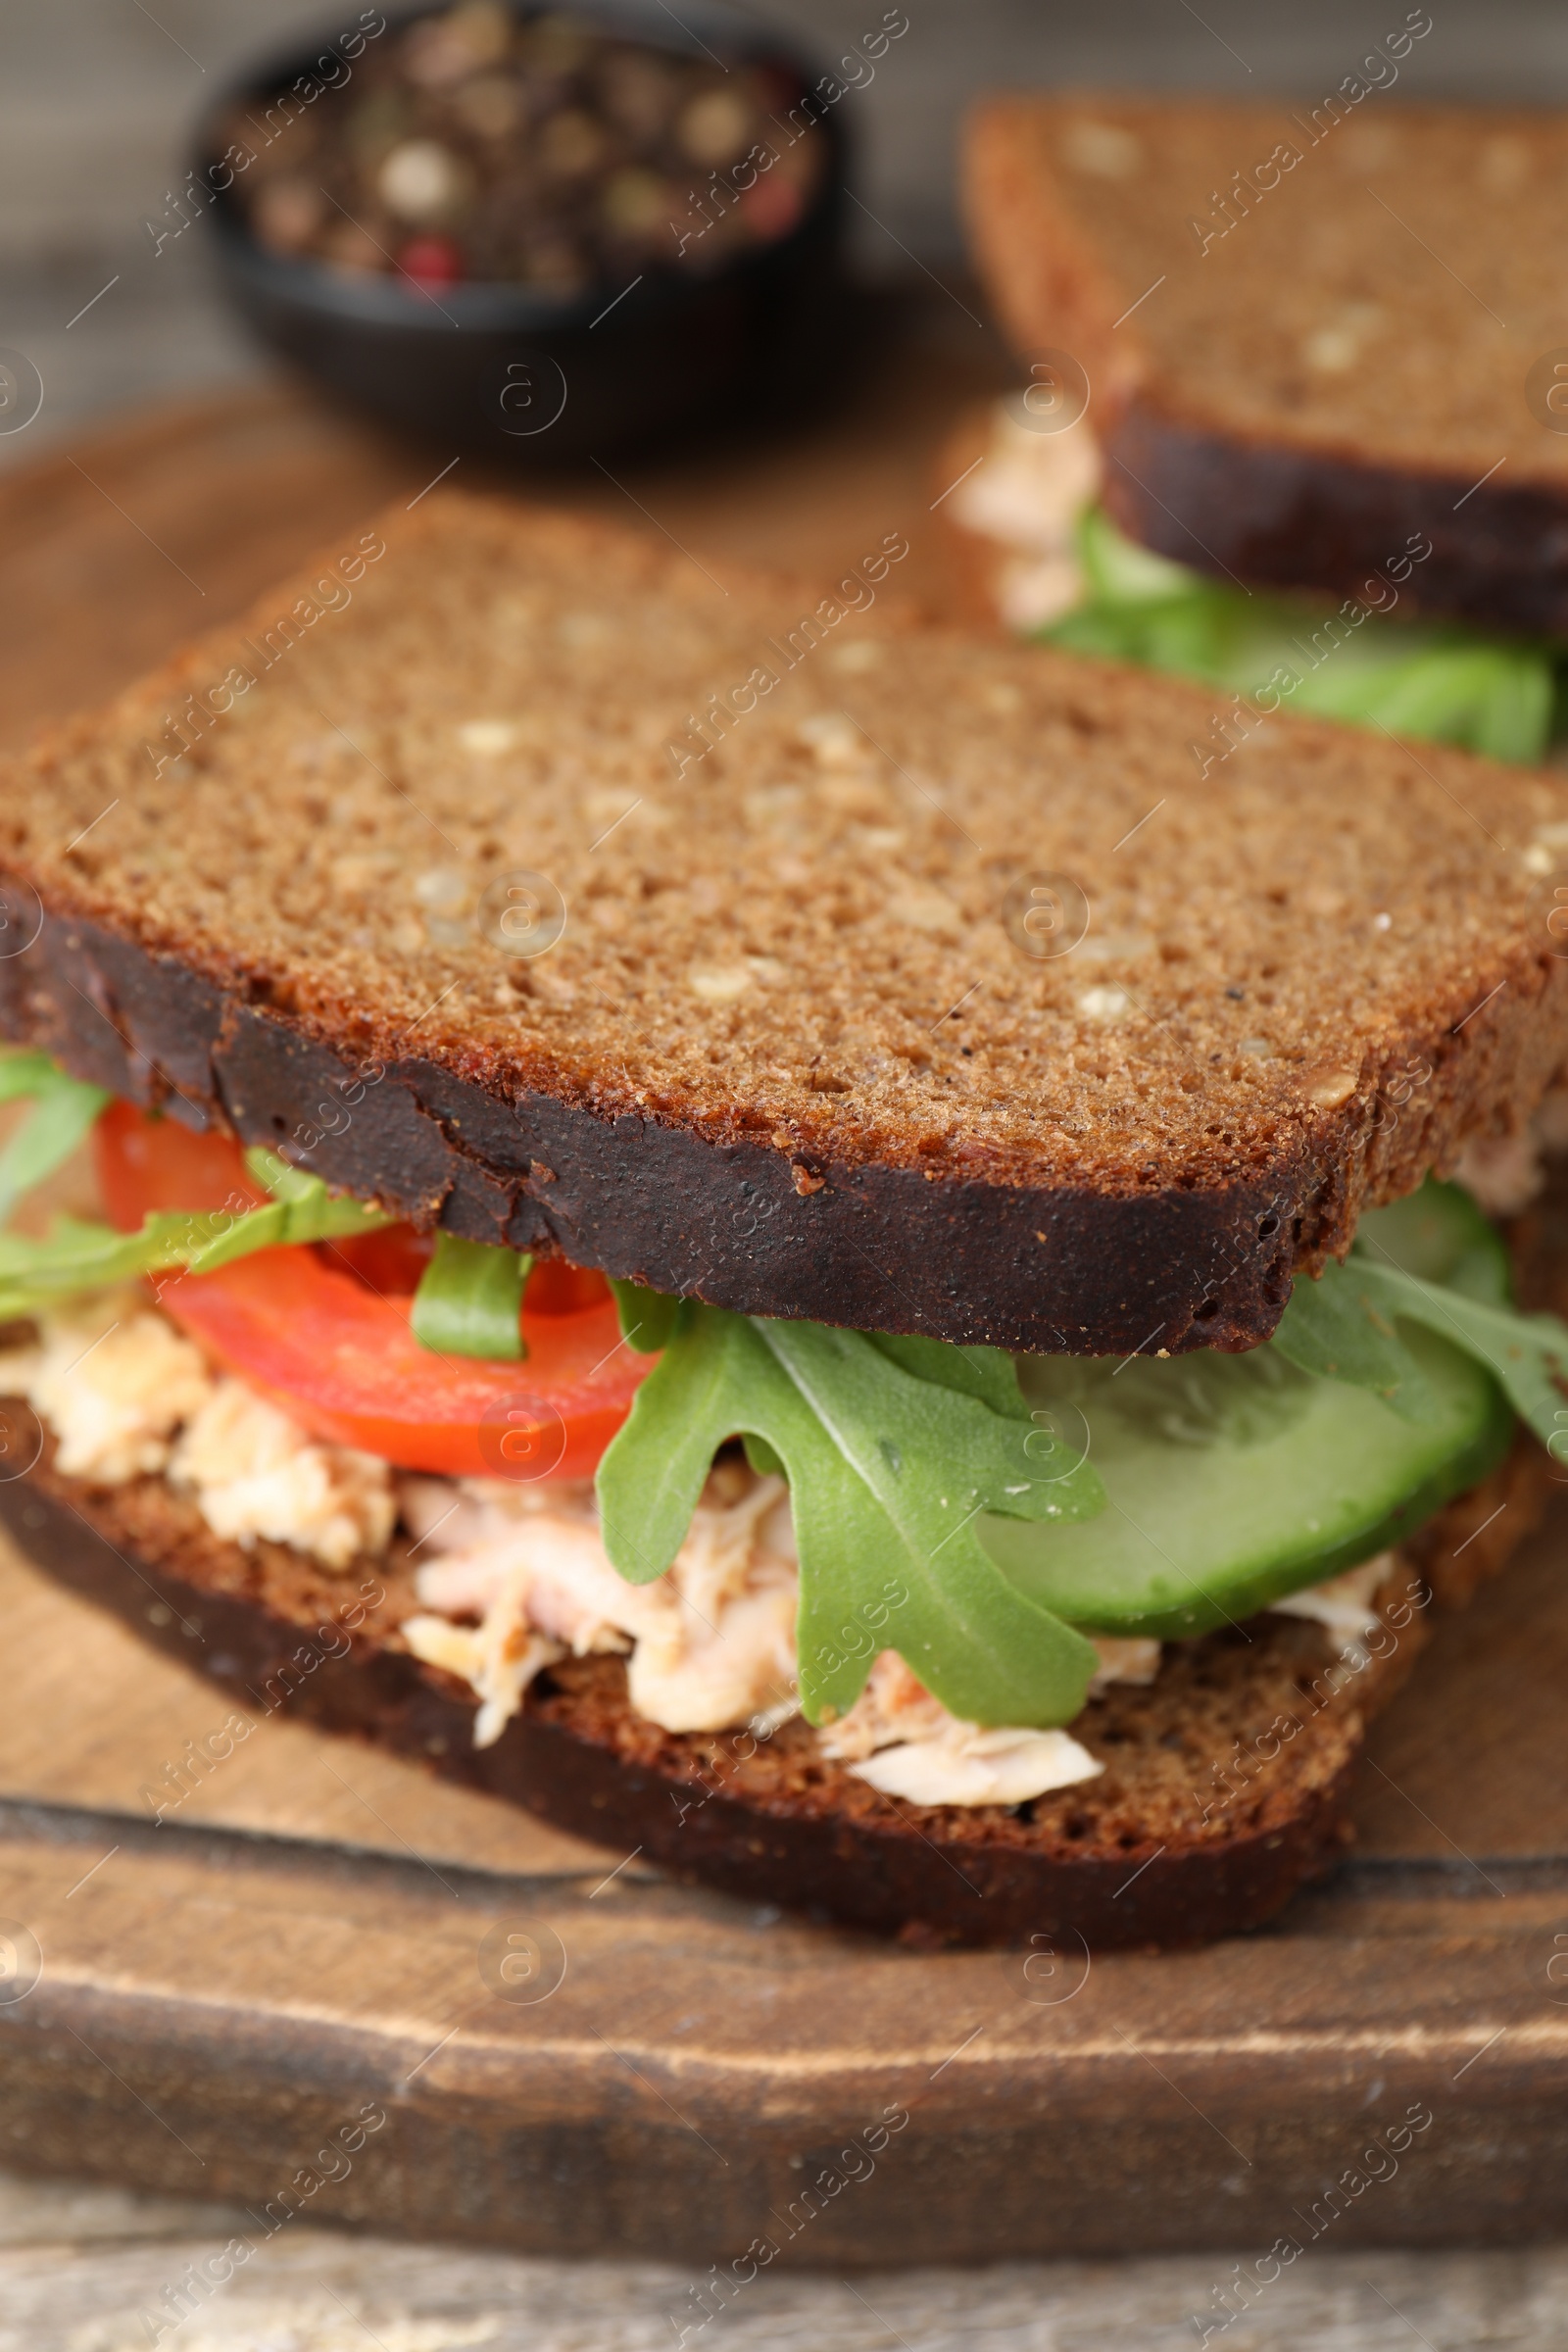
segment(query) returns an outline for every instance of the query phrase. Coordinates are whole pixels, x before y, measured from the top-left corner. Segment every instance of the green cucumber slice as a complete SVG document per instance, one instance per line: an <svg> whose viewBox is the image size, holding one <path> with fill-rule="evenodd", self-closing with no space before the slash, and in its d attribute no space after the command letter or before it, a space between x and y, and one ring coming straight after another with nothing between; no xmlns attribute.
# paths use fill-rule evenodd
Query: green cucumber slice
<svg viewBox="0 0 1568 2352"><path fill-rule="evenodd" d="M1086 1631L1167 1639L1191 1637L1245 1617L1292 1592L1351 1567L1400 1539L1494 1468L1510 1444L1514 1418L1490 1373L1436 1334L1400 1327L1433 1387L1437 1410L1416 1425L1365 1390L1299 1371L1268 1345L1238 1356L1202 1351L1166 1360L1139 1356L1113 1367L1106 1359L1028 1358L1019 1363L1020 1384L1039 1421L1087 1452L1104 1484L1109 1505L1097 1519L1065 1527L982 1516L977 1527L986 1550L1028 1597Z"/></svg>

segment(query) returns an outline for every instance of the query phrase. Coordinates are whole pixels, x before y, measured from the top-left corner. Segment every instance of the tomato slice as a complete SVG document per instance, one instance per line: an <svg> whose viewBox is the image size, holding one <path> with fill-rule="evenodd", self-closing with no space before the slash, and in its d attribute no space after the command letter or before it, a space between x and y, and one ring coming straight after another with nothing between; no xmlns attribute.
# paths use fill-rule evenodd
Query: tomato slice
<svg viewBox="0 0 1568 2352"><path fill-rule="evenodd" d="M621 1345L615 1308L602 1276L553 1266L536 1304L531 1280L521 1318L528 1356L516 1364L440 1355L419 1346L409 1327L410 1299L425 1251L410 1228L389 1227L359 1242L263 1250L206 1276L177 1276L160 1289L161 1304L210 1354L274 1399L317 1438L381 1455L399 1466L453 1475L532 1481L588 1477L625 1416L652 1360ZM117 1102L94 1130L96 1156L105 1207L121 1230L136 1230L149 1208L249 1207L264 1201L235 1144L220 1135L193 1136L170 1119L151 1120Z"/></svg>
<svg viewBox="0 0 1568 2352"><path fill-rule="evenodd" d="M154 1210L228 1208L237 1212L265 1204L268 1196L250 1175L238 1144L220 1133L194 1134L169 1117L150 1118L125 1102L111 1102L92 1132L99 1191L109 1219L122 1231L138 1231L146 1214Z"/></svg>
<svg viewBox="0 0 1568 2352"><path fill-rule="evenodd" d="M320 1248L339 1268L352 1274L369 1289L383 1295L412 1298L433 1253L433 1239L405 1224L395 1224L359 1235L342 1237Z"/></svg>

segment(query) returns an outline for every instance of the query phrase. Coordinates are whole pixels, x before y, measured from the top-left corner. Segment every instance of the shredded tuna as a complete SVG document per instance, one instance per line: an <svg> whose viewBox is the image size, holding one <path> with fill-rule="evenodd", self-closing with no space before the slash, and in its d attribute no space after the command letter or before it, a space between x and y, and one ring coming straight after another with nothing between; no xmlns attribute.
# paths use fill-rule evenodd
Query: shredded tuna
<svg viewBox="0 0 1568 2352"><path fill-rule="evenodd" d="M246 1546L263 1538L291 1544L336 1571L362 1554L385 1551L396 1510L389 1466L377 1457L315 1442L287 1415L233 1377L214 1375L199 1349L136 1291L112 1292L39 1318L38 1345L10 1352L0 1363L0 1381L25 1396L56 1438L58 1468L65 1474L106 1487L160 1472L191 1492L214 1534Z"/></svg>
<svg viewBox="0 0 1568 2352"><path fill-rule="evenodd" d="M477 1617L489 1660L519 1655L530 1634L557 1644L554 1654L630 1649L629 1693L633 1706L667 1730L718 1730L795 1706L793 1632L798 1587L784 1483L721 1465L710 1477L669 1575L646 1586L631 1586L614 1571L603 1547L590 1489L564 1492L559 1509L541 1489L489 1491L483 1482L464 1482L451 1518L433 1511L434 1496L416 1494L413 1508L429 1522L425 1541L437 1554L417 1570L416 1589L425 1607L442 1615ZM522 1694L493 1672L480 1684L487 1739L496 1737ZM404 1628L413 1646L435 1639ZM462 1547L446 1548L448 1531L461 1533Z"/></svg>
<svg viewBox="0 0 1568 2352"><path fill-rule="evenodd" d="M39 1345L6 1353L1 1374L9 1392L24 1394L57 1440L57 1464L63 1474L109 1487L165 1469L175 1432L183 1421L199 1410L211 1393L212 1380L200 1351L134 1292L104 1294L41 1319Z"/></svg>
<svg viewBox="0 0 1568 2352"><path fill-rule="evenodd" d="M1352 1569L1272 1602L1273 1611L1322 1623L1335 1634L1354 1642L1363 1640L1380 1623L1373 1596L1395 1567L1394 1553L1387 1551Z"/></svg>
<svg viewBox="0 0 1568 2352"><path fill-rule="evenodd" d="M169 1462L172 1482L193 1488L204 1516L216 1534L248 1547L260 1539L292 1544L334 1571L345 1570L359 1555L384 1551L393 1528L395 1508L389 1466L381 1459L350 1448L316 1444L287 1414L227 1375L219 1381L187 1425Z"/></svg>
<svg viewBox="0 0 1568 2352"><path fill-rule="evenodd" d="M953 494L953 520L1004 551L995 588L1002 617L1008 627L1024 630L1042 627L1075 606L1083 594L1084 580L1073 546L1076 520L1097 492L1102 468L1098 449L1085 421L1055 432L1037 429L1045 418L1023 412L1028 393L995 405L990 442L982 461Z"/></svg>

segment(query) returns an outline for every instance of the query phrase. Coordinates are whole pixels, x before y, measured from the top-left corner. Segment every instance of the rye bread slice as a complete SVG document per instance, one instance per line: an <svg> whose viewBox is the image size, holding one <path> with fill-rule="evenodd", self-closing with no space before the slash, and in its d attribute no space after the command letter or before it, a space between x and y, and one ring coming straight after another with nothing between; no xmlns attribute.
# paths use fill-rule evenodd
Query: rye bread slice
<svg viewBox="0 0 1568 2352"><path fill-rule="evenodd" d="M1154 1686L1112 1686L1087 1707L1073 1731L1107 1767L1102 1778L1010 1808L917 1807L884 1795L817 1752L812 1733L797 1720L772 1736L669 1734L631 1711L622 1661L609 1655L566 1660L541 1676L492 1747L472 1747L477 1701L464 1683L414 1658L397 1630L417 1603L406 1554L331 1577L290 1548L263 1542L246 1551L212 1535L192 1500L154 1476L100 1490L56 1472L51 1443L28 1477L0 1487L0 1516L19 1544L53 1577L117 1614L141 1637L224 1685L247 1712L286 1711L406 1753L619 1853L636 1850L676 1877L922 1944L1020 1944L1037 1936L1082 1937L1094 1948L1198 1942L1261 1924L1344 1847L1348 1796L1368 1720L1399 1685L1426 1638L1428 1608L1461 1597L1501 1565L1542 1508L1544 1457L1523 1442L1499 1471L1425 1529L1378 1594L1385 1630L1362 1667L1335 1666L1342 1644L1312 1622L1271 1614L1168 1649ZM0 1410L17 1427L29 1408L7 1398Z"/></svg>
<svg viewBox="0 0 1568 2352"><path fill-rule="evenodd" d="M1352 74L1316 107L1149 100L1108 93L999 98L979 106L968 124L963 172L972 247L1000 317L1020 352L1067 349L1089 375L1096 430L1107 453L1106 503L1134 538L1188 564L1251 581L1351 594L1424 537L1433 551L1404 575L1401 606L1525 631L1568 633L1568 444L1555 361L1567 357L1555 259L1568 232L1568 129L1557 112L1402 105Z"/></svg>
<svg viewBox="0 0 1568 2352"><path fill-rule="evenodd" d="M896 623L863 578L823 599L763 579L715 580L669 547L569 517L437 494L367 534L354 581L318 566L94 717L63 725L0 774L0 851L14 953L0 957L0 1033L39 1044L118 1094L264 1142L421 1224L543 1250L745 1310L1040 1349L1096 1352L1255 1344L1275 1327L1295 1272L1346 1248L1361 1204L1402 1195L1472 1135L1522 1121L1568 1053L1568 969L1544 924L1540 844L1568 819L1565 780L1282 714L1233 741L1206 689L1041 650Z"/></svg>

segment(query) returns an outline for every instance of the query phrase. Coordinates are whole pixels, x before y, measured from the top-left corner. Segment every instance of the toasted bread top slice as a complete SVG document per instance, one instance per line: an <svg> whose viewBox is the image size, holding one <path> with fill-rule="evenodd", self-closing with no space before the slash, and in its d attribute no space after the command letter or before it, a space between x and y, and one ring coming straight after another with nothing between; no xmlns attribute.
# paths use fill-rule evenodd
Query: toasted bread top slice
<svg viewBox="0 0 1568 2352"><path fill-rule="evenodd" d="M1274 1327L1296 1269L1348 1243L1360 1202L1403 1193L1473 1134L1522 1121L1568 1053L1568 968L1546 924L1568 806L1564 781L1374 734L1237 710L1190 684L896 621L883 580L850 579L829 595L707 571L665 546L561 515L437 494L368 532L355 577L318 566L92 718L68 723L0 776L0 846L17 953L0 958L0 1024L123 1094L222 1122L424 1222L551 1250L753 1311L1087 1352L1255 1342Z"/></svg>
<svg viewBox="0 0 1568 2352"><path fill-rule="evenodd" d="M1134 384L1152 388L1163 408L1235 436L1334 451L1393 467L1476 478L1504 460L1511 473L1568 485L1568 433L1547 429L1526 398L1526 374L1565 337L1556 257L1568 237L1568 122L1557 113L1403 105L1367 88L1359 102L1343 89L1316 107L1147 100L1105 93L998 98L975 111L966 144L970 221L993 297L1020 346L1056 341L1066 313L1090 347L1077 355L1112 401Z"/></svg>

